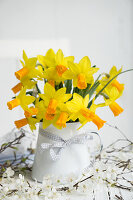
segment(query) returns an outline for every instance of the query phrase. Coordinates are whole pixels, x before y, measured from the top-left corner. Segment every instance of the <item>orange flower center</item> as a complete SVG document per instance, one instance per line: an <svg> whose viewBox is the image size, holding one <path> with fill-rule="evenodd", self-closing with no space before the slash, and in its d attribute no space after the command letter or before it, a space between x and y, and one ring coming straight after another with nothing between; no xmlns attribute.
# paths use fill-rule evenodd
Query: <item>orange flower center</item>
<svg viewBox="0 0 133 200"><path fill-rule="evenodd" d="M47 114L55 114L57 105L58 103L56 99L51 99L48 106L47 110Z"/></svg>
<svg viewBox="0 0 133 200"><path fill-rule="evenodd" d="M19 129L24 126L28 124L28 121L25 117L24 119L18 120L14 122L17 128Z"/></svg>
<svg viewBox="0 0 133 200"><path fill-rule="evenodd" d="M62 75L67 69L68 68L62 65L57 65L56 68L57 73L59 76L63 76Z"/></svg>
<svg viewBox="0 0 133 200"><path fill-rule="evenodd" d="M46 111L45 118L46 120L50 120L54 119L55 114L48 114Z"/></svg>
<svg viewBox="0 0 133 200"><path fill-rule="evenodd" d="M103 126L106 121L102 120L99 116L95 114L96 115L92 118L92 122L98 127L98 130L103 127Z"/></svg>
<svg viewBox="0 0 133 200"><path fill-rule="evenodd" d="M61 112L61 113L56 123L58 126L62 128L63 126L63 128L66 127L66 122L68 118L68 114L65 112Z"/></svg>
<svg viewBox="0 0 133 200"><path fill-rule="evenodd" d="M53 80L49 80L48 82L51 86L55 87L55 81Z"/></svg>
<svg viewBox="0 0 133 200"><path fill-rule="evenodd" d="M95 115L95 113L91 111L87 108L82 108L80 111L80 112L84 118L85 117L88 121L91 121L92 119Z"/></svg>
<svg viewBox="0 0 133 200"><path fill-rule="evenodd" d="M38 109L33 107L32 108L31 106L30 111L27 111L27 109L24 113L25 117L28 118L32 116L33 115L37 115L38 111Z"/></svg>
<svg viewBox="0 0 133 200"><path fill-rule="evenodd" d="M116 116L117 116L124 111L123 108L120 107L119 104L118 104L115 102L114 102L109 105L109 106L115 117Z"/></svg>
<svg viewBox="0 0 133 200"><path fill-rule="evenodd" d="M25 67L23 67L23 68L16 72L15 73L16 78L19 80L21 80L23 77L29 73L29 70Z"/></svg>
<svg viewBox="0 0 133 200"><path fill-rule="evenodd" d="M7 102L8 109L11 110L19 105L20 105L20 103L19 99L15 98L17 99L10 100L12 101Z"/></svg>
<svg viewBox="0 0 133 200"><path fill-rule="evenodd" d="M19 83L15 86L12 88L12 90L14 93L15 94L21 90L23 86L21 82Z"/></svg>
<svg viewBox="0 0 133 200"><path fill-rule="evenodd" d="M115 80L112 82L112 86L116 87L120 93L124 88L124 85L119 83L117 80Z"/></svg>
<svg viewBox="0 0 133 200"><path fill-rule="evenodd" d="M85 89L87 86L85 75L82 73L81 72L78 76L77 87L80 89Z"/></svg>

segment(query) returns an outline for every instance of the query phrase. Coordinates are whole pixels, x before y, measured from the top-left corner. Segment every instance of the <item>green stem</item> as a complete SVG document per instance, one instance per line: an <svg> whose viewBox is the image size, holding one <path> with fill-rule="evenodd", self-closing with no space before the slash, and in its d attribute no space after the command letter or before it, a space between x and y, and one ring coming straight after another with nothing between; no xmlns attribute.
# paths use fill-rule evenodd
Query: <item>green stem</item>
<svg viewBox="0 0 133 200"><path fill-rule="evenodd" d="M36 86L38 93L42 94L41 93L41 92L37 84L36 85Z"/></svg>

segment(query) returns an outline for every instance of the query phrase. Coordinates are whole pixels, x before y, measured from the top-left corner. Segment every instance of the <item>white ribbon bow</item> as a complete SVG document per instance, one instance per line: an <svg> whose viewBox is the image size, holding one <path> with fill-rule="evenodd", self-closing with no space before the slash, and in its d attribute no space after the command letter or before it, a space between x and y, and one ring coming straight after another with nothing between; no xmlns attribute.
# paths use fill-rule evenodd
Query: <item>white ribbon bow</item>
<svg viewBox="0 0 133 200"><path fill-rule="evenodd" d="M49 149L50 153L50 155L53 161L54 161L60 158L61 153L65 148L66 147L71 146L73 144L84 144L89 145L89 140L91 140L94 138L86 133L78 135L75 136L67 140L65 140L61 137L51 133L47 132L42 129L40 129L40 134L54 142L55 143L42 143L41 146L41 150L45 150ZM99 136L98 133L94 132L90 132L96 134ZM100 143L101 145L101 140Z"/></svg>

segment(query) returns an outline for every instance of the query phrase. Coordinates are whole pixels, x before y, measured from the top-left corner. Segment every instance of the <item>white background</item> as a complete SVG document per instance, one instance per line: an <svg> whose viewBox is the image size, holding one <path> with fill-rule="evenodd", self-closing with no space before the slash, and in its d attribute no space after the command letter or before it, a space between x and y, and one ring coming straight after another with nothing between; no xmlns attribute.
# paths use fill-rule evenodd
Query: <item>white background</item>
<svg viewBox="0 0 133 200"><path fill-rule="evenodd" d="M20 66L19 62L19 58L21 58L22 51L24 48L29 56L35 56L41 53L44 54L51 47L55 49L62 48L64 51L65 56L74 55L78 61L85 55L89 56L93 65L94 64L101 68L101 71L108 71L114 64L118 67L124 66L125 70L133 67L133 61L132 57L133 47L133 0L113 0L109 1L105 0L19 0L0 0L0 95L0 132L1 136L11 129L14 125L13 121L20 118L22 114L19 108L10 111L7 109L6 102L10 100L13 94L10 89L17 83L14 73ZM119 79L120 81L125 83L125 91L123 97L118 101L124 109L124 113L115 119L109 109L100 109L97 113L111 124L119 126L129 137L133 137L132 131L133 115L133 109L132 107L133 97L132 91L133 81L132 82L133 72L122 75ZM106 144L120 136L118 132L105 126L100 132L104 144Z"/></svg>

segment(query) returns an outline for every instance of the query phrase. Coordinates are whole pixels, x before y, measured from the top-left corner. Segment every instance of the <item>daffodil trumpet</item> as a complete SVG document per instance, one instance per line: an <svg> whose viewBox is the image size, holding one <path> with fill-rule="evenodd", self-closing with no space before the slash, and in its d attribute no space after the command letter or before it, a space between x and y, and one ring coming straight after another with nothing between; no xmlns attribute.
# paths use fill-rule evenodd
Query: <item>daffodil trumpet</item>
<svg viewBox="0 0 133 200"><path fill-rule="evenodd" d="M38 55L35 57L29 58L23 50L23 60L20 60L22 68L16 71L15 74L16 77L20 82L13 87L12 88L12 92L16 95L14 99L6 103L10 111L11 110L19 106L24 110L24 118L14 122L17 128L20 128L28 124L32 131L36 129L36 124L42 121L42 126L45 130L51 124L59 129L66 127L66 123L70 121L75 122L79 121L81 123L81 127L90 122L94 123L98 129L102 128L106 121L105 119L101 119L99 115L97 115L97 109L102 109L107 106L111 110L115 117L121 114L124 110L117 102L123 93L124 89L124 84L119 82L117 78L119 75L129 71L132 71L133 69L122 71L122 68L118 69L114 65L109 72L102 72L95 80L94 75L100 69L96 67L96 65L91 66L91 62L88 56L84 56L79 62L74 62L74 56L65 56L60 48L56 53L53 49L49 49L45 55ZM102 99L102 102L98 104L96 100L100 95ZM40 89L38 85L41 85L40 82L44 83L44 87Z"/></svg>

